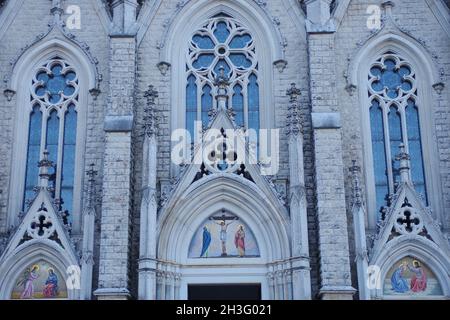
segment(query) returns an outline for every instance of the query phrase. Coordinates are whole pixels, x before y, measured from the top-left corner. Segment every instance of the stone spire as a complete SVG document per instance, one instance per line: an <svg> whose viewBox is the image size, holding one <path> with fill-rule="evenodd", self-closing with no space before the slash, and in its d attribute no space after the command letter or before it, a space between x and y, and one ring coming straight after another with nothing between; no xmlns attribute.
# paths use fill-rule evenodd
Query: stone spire
<svg viewBox="0 0 450 320"><path fill-rule="evenodd" d="M400 151L397 155L395 159L396 161L400 161L399 162L400 182L406 184L412 184L410 176L410 159L411 159L410 155L406 152L405 146L402 142L399 147Z"/></svg>
<svg viewBox="0 0 450 320"><path fill-rule="evenodd" d="M353 205L360 206L362 205L362 190L360 184L359 174L361 170L361 168L360 167L356 165L356 160L352 160L352 165L349 169L349 170L351 174L353 183L352 190L352 201Z"/></svg>
<svg viewBox="0 0 450 320"><path fill-rule="evenodd" d="M225 73L224 67L220 66L219 70L219 74L215 77L214 85L218 87L217 91L217 95L216 98L218 102L218 110L226 110L226 105L228 97L227 90L230 83L229 82L229 78Z"/></svg>
<svg viewBox="0 0 450 320"><path fill-rule="evenodd" d="M94 170L95 164L91 162L90 167L90 168L86 173L88 177L88 182L87 199L86 203L88 211L86 212L91 213L93 208L95 207L95 183L96 179L95 178L99 172Z"/></svg>
<svg viewBox="0 0 450 320"><path fill-rule="evenodd" d="M297 135L302 132L301 119L300 110L298 102L298 98L301 94L300 89L296 88L295 83L291 83L291 88L286 91L286 95L290 96L290 103L288 109L288 120L287 118L288 132L290 134Z"/></svg>
<svg viewBox="0 0 450 320"><path fill-rule="evenodd" d="M43 188L48 188L49 184L49 180L51 176L48 169L54 167L54 163L50 160L48 159L49 153L46 149L43 153L43 159L38 162L39 172L39 176L40 178L38 187Z"/></svg>
<svg viewBox="0 0 450 320"><path fill-rule="evenodd" d="M155 104L155 99L158 98L158 91L155 90L153 85L149 85L149 86L148 90L144 93L144 97L147 99L147 104L145 108L144 109L145 114L144 117L144 124L145 132L148 137L154 136L156 132L157 128L157 118L155 114L156 110L155 109L156 102Z"/></svg>
<svg viewBox="0 0 450 320"><path fill-rule="evenodd" d="M62 19L61 18L64 13L63 5L63 1L65 0L51 0L52 2L52 6L50 11L54 18L54 23L56 24L61 23Z"/></svg>

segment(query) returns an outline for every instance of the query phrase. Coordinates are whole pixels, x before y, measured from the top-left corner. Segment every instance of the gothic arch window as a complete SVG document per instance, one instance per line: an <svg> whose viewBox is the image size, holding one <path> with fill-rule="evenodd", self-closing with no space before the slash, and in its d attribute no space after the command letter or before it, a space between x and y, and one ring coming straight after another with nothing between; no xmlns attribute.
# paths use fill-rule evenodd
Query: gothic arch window
<svg viewBox="0 0 450 320"><path fill-rule="evenodd" d="M258 130L260 126L260 91L259 87L257 49L250 31L238 21L225 14L219 14L206 21L191 37L186 55L186 97L185 101L186 111L186 127L193 138L194 134L194 121L201 121L203 126L208 126L208 113L211 108L216 107L215 97L217 93L214 84L215 79L222 71L229 78L228 103L227 107L235 112L235 121L238 126Z"/></svg>
<svg viewBox="0 0 450 320"><path fill-rule="evenodd" d="M428 196L426 182L423 151L419 117L419 109L424 107L418 101L417 75L413 66L399 55L389 51L376 60L371 66L368 77L369 113L374 176L377 210L387 205L387 196L395 192L395 187L399 180L398 163L395 158L399 151L399 145L404 144L407 152L411 157L411 178L417 192L422 195L424 200L428 205ZM378 218L382 217L380 212Z"/></svg>
<svg viewBox="0 0 450 320"><path fill-rule="evenodd" d="M40 159L45 149L49 152L49 158L54 164L52 175L50 180L55 199L59 199L61 203L61 209L70 214L73 208L74 177L78 103L79 80L75 69L67 61L55 55L53 58L46 61L36 69L31 81L30 94L29 122L26 161L25 184L22 209L26 211L27 205L34 197L33 188L37 185L39 172L36 164Z"/></svg>

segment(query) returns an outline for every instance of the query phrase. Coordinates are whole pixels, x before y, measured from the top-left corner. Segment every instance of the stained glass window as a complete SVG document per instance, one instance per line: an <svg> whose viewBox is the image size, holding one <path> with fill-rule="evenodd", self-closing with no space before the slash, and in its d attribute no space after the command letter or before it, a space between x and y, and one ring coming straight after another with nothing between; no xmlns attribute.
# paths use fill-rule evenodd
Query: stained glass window
<svg viewBox="0 0 450 320"><path fill-rule="evenodd" d="M186 127L193 136L194 121L201 121L204 127L208 125L208 111L216 106L215 98L217 89L214 85L214 79L219 73L220 68L223 67L225 73L230 79L228 90L229 97L227 106L235 111L235 122L239 126L258 130L260 126L259 117L260 103L258 77L258 65L255 45L250 32L243 26L231 17L223 15L219 15L207 21L200 29L195 32L190 41L187 53L186 77L187 81L186 88Z"/></svg>
<svg viewBox="0 0 450 320"><path fill-rule="evenodd" d="M369 96L371 101L370 114L373 159L377 210L387 205L387 195L395 193L395 188L399 180L399 171L398 162L394 159L399 152L399 147L402 143L411 157L411 178L417 192L422 195L427 204L427 193L425 179L418 107L416 103L417 99L416 75L412 66L399 56L391 52L387 52L372 65L368 76L369 84Z"/></svg>
<svg viewBox="0 0 450 320"><path fill-rule="evenodd" d="M62 211L72 212L73 201L77 123L77 112L79 80L74 68L61 58L55 57L39 67L32 80L30 96L32 108L29 118L29 125L25 183L23 209L26 210L26 204L35 197L33 189L38 183L39 171L37 165L45 149L49 151L49 160L54 163L54 167L50 170L50 185L54 191L54 197L60 200Z"/></svg>

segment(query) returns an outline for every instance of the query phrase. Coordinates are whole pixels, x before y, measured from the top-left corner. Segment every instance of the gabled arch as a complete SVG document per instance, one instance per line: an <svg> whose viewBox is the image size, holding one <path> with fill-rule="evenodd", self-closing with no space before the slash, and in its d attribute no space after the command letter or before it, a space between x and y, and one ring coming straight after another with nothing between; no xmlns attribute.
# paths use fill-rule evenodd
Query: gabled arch
<svg viewBox="0 0 450 320"><path fill-rule="evenodd" d="M378 298L383 297L384 280L391 267L398 261L408 256L414 257L424 261L436 276L442 288L444 296L448 298L450 297L450 260L447 254L436 244L424 238L406 236L402 236L394 239L385 244L384 249L371 258L370 265L379 267L380 273L378 278L381 282L381 288L371 290L371 294L372 298Z"/></svg>
<svg viewBox="0 0 450 320"><path fill-rule="evenodd" d="M370 69L373 63L381 56L387 52L392 52L409 62L415 70L418 94L416 103L419 107L420 130L422 138L423 155L427 189L430 196L429 203L440 219L442 212L442 192L440 180L438 157L434 156L439 152L434 138L435 134L434 118L432 112L434 106L433 97L433 86L440 82L440 78L437 65L431 55L423 45L410 36L397 29L389 20L388 25L377 34L372 37L357 51L348 67L347 78L348 84L347 88L351 90L357 89L361 111L361 123L363 144L365 149L364 156L366 183L366 194L371 195L376 194L373 186L374 182L373 165L369 113L370 102L367 92L367 82ZM367 198L369 228L376 229L375 204L373 199Z"/></svg>
<svg viewBox="0 0 450 320"><path fill-rule="evenodd" d="M27 266L40 260L44 260L54 265L63 276L68 276L67 272L68 268L75 268L79 265L75 257L70 255L52 240L31 240L17 248L12 255L0 264L0 300L5 300L9 299L19 273L24 271ZM68 299L79 299L80 290L68 290ZM66 277L65 279L60 279L60 281L66 281Z"/></svg>
<svg viewBox="0 0 450 320"><path fill-rule="evenodd" d="M168 208L159 219L158 226L158 258L167 261L178 263L186 263L188 248L195 231L199 228L201 223L211 215L223 209L227 210L239 217L251 228L259 245L261 256L260 262L269 262L288 258L290 245L289 241L288 224L285 218L278 213L276 208L269 202L264 194L252 183L239 176L232 174L222 173L224 174L212 174L192 184L172 207Z"/></svg>

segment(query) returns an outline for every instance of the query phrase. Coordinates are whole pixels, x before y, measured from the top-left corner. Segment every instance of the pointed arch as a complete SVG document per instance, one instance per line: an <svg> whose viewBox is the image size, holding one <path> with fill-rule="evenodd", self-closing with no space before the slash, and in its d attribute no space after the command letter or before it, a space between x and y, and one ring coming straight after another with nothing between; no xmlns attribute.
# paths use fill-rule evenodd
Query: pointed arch
<svg viewBox="0 0 450 320"><path fill-rule="evenodd" d="M265 12L253 1L219 0L221 1L188 1L173 20L168 29L167 33L161 41L160 54L160 61L167 63L171 66L172 92L176 93L171 96L171 130L185 128L186 120L185 108L186 102L186 55L192 35L209 19L219 14L223 14L231 17L250 32L257 52L259 89L259 97L260 101L259 110L260 128L274 128L275 111L273 107L273 96L272 89L274 62L278 60L284 59L284 49L281 35ZM176 172L176 167L171 169Z"/></svg>
<svg viewBox="0 0 450 320"><path fill-rule="evenodd" d="M89 105L92 98L91 94L97 93L101 76L98 72L96 64L96 59L88 54L88 48L79 46L74 39L69 39L65 33L57 27L53 27L45 37L29 46L27 50L21 52L13 64L8 84L10 89L17 93L15 99L16 107L13 152L11 167L11 174L7 222L10 227L18 224L18 214L22 209L23 194L25 187L25 162L29 128L28 126L30 112L23 112L30 108L30 91L32 80L37 69L43 64L56 58L69 63L76 71L78 82L78 89L75 108L77 114L76 129L76 142L73 192L73 228L76 232L81 226L81 203L84 160L82 155L85 144L86 134L86 124Z"/></svg>
<svg viewBox="0 0 450 320"><path fill-rule="evenodd" d="M406 257L410 256L424 261L436 276L446 298L450 298L450 260L448 255L439 246L425 238L403 236L394 239L385 244L384 249L371 259L370 265L379 267L380 272L379 277L381 284L381 288L373 289L371 291L372 298L382 298L383 294L384 280L392 266L398 261Z"/></svg>
<svg viewBox="0 0 450 320"><path fill-rule="evenodd" d="M54 242L50 240L42 241L37 241L33 240L24 244L4 261L0 265L0 300L9 300L16 280L20 274L24 270L30 265L39 261L43 260L54 266L65 279L59 279L59 281L66 281L67 271L79 265L75 257L67 254L67 252ZM79 290L68 290L68 299L79 299Z"/></svg>
<svg viewBox="0 0 450 320"><path fill-rule="evenodd" d="M285 58L282 46L283 41L279 30L275 28L271 19L254 1L222 0L216 1L189 1L174 18L162 40L160 42L162 46L160 57L161 61L170 61L173 51L178 49L179 44L185 44L189 40L190 32L181 32L188 30L192 32L202 23L215 15L223 13L235 18L253 31L259 43L265 44L265 48L269 47L270 58L272 62Z"/></svg>
<svg viewBox="0 0 450 320"><path fill-rule="evenodd" d="M435 128L434 123L433 108L435 104L433 100L433 85L440 81L437 65L431 55L423 45L410 36L389 25L367 41L354 55L348 69L348 88L357 88L362 117L361 122L364 146L364 158L366 182L366 195L376 195L375 184L373 150L371 140L371 127L369 111L371 104L374 100L368 96L368 76L375 61L387 53L391 53L402 58L405 62L413 68L416 76L417 97L415 98L419 111L420 132L422 137L423 158L426 180L426 189L429 195L429 203L438 218L442 218L441 186L438 159L435 155L438 154L437 145L433 139ZM377 224L377 208L375 196L367 199L369 229L375 229Z"/></svg>
<svg viewBox="0 0 450 320"><path fill-rule="evenodd" d="M241 218L252 230L259 245L261 257L258 263L267 263L288 258L290 254L289 250L290 246L287 221L269 201L256 185L239 176L232 174L222 173L224 174L212 174L192 184L174 204L163 212L158 223L158 258L167 261L183 264L187 264L187 254L192 237L203 221L213 214L224 209ZM197 199L191 202L190 199Z"/></svg>

